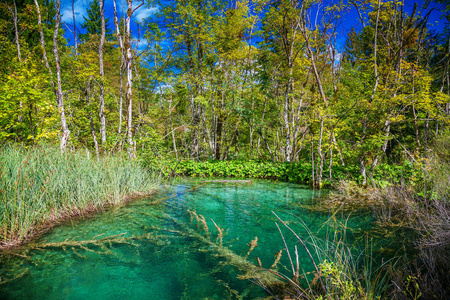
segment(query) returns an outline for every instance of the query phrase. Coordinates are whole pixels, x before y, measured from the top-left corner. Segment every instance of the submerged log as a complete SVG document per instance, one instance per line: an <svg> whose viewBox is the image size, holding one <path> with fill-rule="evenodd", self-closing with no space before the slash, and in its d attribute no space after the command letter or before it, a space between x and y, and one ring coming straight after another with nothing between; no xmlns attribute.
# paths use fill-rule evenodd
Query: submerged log
<svg viewBox="0 0 450 300"><path fill-rule="evenodd" d="M71 248L77 247L88 251L92 251L92 250L86 247L89 246L98 246L102 248L106 252L110 252L110 249L106 250L103 246L107 245L118 244L123 244L136 245L132 242L139 240L148 240L153 241L157 244L164 244L161 238L167 238L168 236L157 235L150 233L138 236L123 237L127 233L121 233L121 234L109 236L97 239L99 237L103 235L103 234L98 235L88 240L75 240L76 237L71 239L67 239L61 242L50 242L34 243L29 245L28 249L32 249L43 250L51 248L60 248L65 249L69 247ZM101 254L102 252L97 251L93 251L94 252ZM176 231L170 231L174 232L181 233Z"/></svg>
<svg viewBox="0 0 450 300"><path fill-rule="evenodd" d="M253 183L253 180L208 180L206 181L203 182L212 183Z"/></svg>
<svg viewBox="0 0 450 300"><path fill-rule="evenodd" d="M184 223L171 216L164 214L163 217L171 221L181 229L177 230L154 228L153 229L175 233L195 239L204 245L201 251L209 252L213 252L213 255L225 259L225 263L234 267L242 274L237 277L243 280L254 279L267 288L277 288L284 285L283 280L274 272L263 269L261 265L257 266L249 261L246 257L240 256L222 244L223 231L216 223L215 225L219 232L218 236L219 244L210 239L210 233L203 227L207 226L204 216L198 215L196 218L202 227L202 232L200 233L191 228ZM54 248L59 248L65 251L72 250L77 256L85 257L76 251L77 249L102 254L113 254L112 245L128 244L133 246L137 246L134 242L138 240L145 240L154 242L164 244L163 239L169 237L167 236L150 233L138 236L125 237L126 232L121 234L103 237L103 233L87 240L76 240L76 237L59 242L48 242L34 243L29 245L28 249L35 250L48 250ZM254 243L254 247L257 246L253 240L250 244ZM172 239L176 236L170 236ZM193 211L190 215L193 216Z"/></svg>
<svg viewBox="0 0 450 300"><path fill-rule="evenodd" d="M196 239L208 247L208 250L215 252L219 256L226 259L227 263L237 268L242 274L237 278L242 279L256 279L266 287L277 287L285 284L277 275L259 267L250 262L245 258L235 253L228 248L220 244L211 241L208 237L198 233L184 224L184 223L170 216L166 215L169 218L176 224L181 227L183 232L188 236Z"/></svg>

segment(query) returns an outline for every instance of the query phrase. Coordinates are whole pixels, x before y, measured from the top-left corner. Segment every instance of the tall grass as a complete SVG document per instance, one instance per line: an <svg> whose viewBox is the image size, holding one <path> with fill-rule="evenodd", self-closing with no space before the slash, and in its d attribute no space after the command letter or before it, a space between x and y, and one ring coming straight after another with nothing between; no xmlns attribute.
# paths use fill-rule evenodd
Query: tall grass
<svg viewBox="0 0 450 300"><path fill-rule="evenodd" d="M395 285L390 298L395 299L450 299L450 132L435 141L426 157L415 161L415 177L406 184L398 182L393 182L384 187L375 186L364 188L351 182L341 182L337 187L337 193L332 194L313 208L322 211L328 211L331 207L335 209L355 210L362 209L371 209L378 222L389 234L400 229L407 229L411 234L408 241L412 251L408 255L406 260L398 264L390 275L390 281Z"/></svg>
<svg viewBox="0 0 450 300"><path fill-rule="evenodd" d="M129 196L148 193L158 186L158 180L137 164L121 157L104 157L99 160L89 159L89 155L83 152L72 152L62 153L55 147L40 146L28 149L18 146L8 145L0 148L0 247L15 244L32 236L44 225L68 216L78 215L84 212L99 209L106 205L122 203Z"/></svg>
<svg viewBox="0 0 450 300"><path fill-rule="evenodd" d="M277 299L360 299L373 300L386 298L392 285L388 278L394 264L394 260L381 261L376 258L371 244L367 239L364 248L355 248L346 242L346 224L341 224L332 217L323 225L327 228L327 238L321 239L311 232L305 224L303 225L307 232L305 237L300 236L285 222L274 213L278 219L290 233L294 235L298 241L297 245L287 245L281 228L277 226L283 239L291 266L287 268L292 270L291 274L269 270L285 280L286 284L284 288L276 289L259 284ZM299 252L302 248L306 251L315 270L307 273L302 272L303 267L299 263ZM310 273L314 274L313 278Z"/></svg>

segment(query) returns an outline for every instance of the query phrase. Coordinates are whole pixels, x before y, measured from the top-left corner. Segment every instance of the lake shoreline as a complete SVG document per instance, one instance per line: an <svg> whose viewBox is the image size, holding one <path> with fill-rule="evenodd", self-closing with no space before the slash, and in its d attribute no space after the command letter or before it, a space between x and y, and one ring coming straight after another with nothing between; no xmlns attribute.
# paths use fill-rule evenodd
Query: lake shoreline
<svg viewBox="0 0 450 300"><path fill-rule="evenodd" d="M93 205L89 206L82 210L76 208L69 212L59 212L59 214L35 228L33 233L28 236L24 239L18 239L7 242L0 242L0 255L11 252L15 249L20 248L32 242L59 225L62 225L72 221L90 218L114 208L124 206L133 201L152 196L160 191L160 189L155 189L145 193L136 193L125 195L119 203L115 203L108 201L95 206Z"/></svg>

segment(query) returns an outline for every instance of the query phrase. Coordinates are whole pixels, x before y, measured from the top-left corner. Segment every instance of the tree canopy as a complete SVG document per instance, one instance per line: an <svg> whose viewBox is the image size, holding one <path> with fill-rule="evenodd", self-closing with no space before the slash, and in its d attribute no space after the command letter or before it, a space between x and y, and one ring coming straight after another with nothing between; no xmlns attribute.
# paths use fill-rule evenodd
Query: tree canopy
<svg viewBox="0 0 450 300"><path fill-rule="evenodd" d="M101 154L123 150L155 160L167 159L220 160L240 159L267 160L275 162L303 162L311 164L313 181L317 184L333 179L333 170L340 166L357 172L364 183L381 163L399 164L425 157L433 140L447 133L450 110L450 36L447 28L438 32L430 25L430 14L440 8L443 21L448 23L448 6L441 1L408 5L401 1L346 1L327 4L311 1L232 1L212 0L148 1L140 8L141 2L127 0L123 16L114 1L115 12L106 10L106 15L115 17L114 24L105 18L106 40L103 51L100 1L91 1L81 27L87 33L80 35L82 42L76 50L64 37L65 26L54 27L58 24L58 1L3 1L0 5L0 53L3 63L0 68L0 140L32 145L41 142L56 142L64 136L60 112L65 108L69 147L92 149ZM140 9L153 12L145 18L139 18L139 30L130 30ZM348 19L350 15L356 20L350 30ZM58 81L62 86L55 102Z"/></svg>

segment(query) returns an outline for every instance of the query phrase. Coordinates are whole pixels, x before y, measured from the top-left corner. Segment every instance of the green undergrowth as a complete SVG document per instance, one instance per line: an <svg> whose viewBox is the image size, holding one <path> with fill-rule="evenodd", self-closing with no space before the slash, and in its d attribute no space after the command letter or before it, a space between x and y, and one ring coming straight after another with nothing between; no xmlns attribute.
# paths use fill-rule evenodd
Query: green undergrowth
<svg viewBox="0 0 450 300"><path fill-rule="evenodd" d="M278 162L251 160L230 160L226 161L210 160L206 161L182 160L178 161L172 160L147 161L144 159L142 164L151 169L160 171L165 178L172 178L177 176L181 176L203 178L211 178L215 177L224 178L234 178L241 179L245 178L266 179L270 179L296 183L312 184L312 166L310 162ZM384 187L393 182L409 182L413 183L420 180L420 169L407 161L402 164L382 164L375 168L369 179L372 184ZM356 183L362 183L362 179L359 173L359 166L355 165L349 165L345 166L337 165L333 165L331 172L327 167L323 172L323 187L328 187L340 181L353 181Z"/></svg>
<svg viewBox="0 0 450 300"><path fill-rule="evenodd" d="M138 164L123 157L103 157L98 160L94 157L89 157L86 152L70 152L62 153L55 147L43 145L27 149L23 147L7 145L0 149L0 247L16 244L32 236L44 226L68 216L80 215L87 211L99 210L106 205L123 203L128 197L149 193L158 187L158 179Z"/></svg>
<svg viewBox="0 0 450 300"><path fill-rule="evenodd" d="M183 160L179 161L170 161L162 167L162 172L165 177L185 176L189 177L208 178L218 177L221 178L235 178L239 179L248 178L277 180L296 183L311 183L312 168L310 163L302 162L298 162L290 163L286 162L276 163L268 161L246 160L212 161L196 162L192 160ZM335 178L339 178L345 175L344 169L338 166L333 170ZM332 183L330 180L326 180L326 184Z"/></svg>

